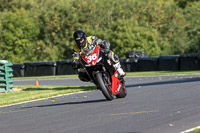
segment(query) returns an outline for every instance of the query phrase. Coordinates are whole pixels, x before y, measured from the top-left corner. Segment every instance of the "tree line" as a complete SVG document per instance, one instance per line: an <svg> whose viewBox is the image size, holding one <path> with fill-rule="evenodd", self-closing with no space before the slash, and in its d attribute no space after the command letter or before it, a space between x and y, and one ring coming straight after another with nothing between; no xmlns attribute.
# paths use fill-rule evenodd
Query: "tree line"
<svg viewBox="0 0 200 133"><path fill-rule="evenodd" d="M110 41L112 50L121 58L125 58L125 53L128 51L145 51L148 56L153 56L179 54L193 53L200 52L200 0L139 0L72 0L2 0L0 3L0 59L4 59L12 61L14 63L19 63L35 61L51 61L71 59L71 56L74 43L73 36L73 32L78 29L82 29L86 31L87 35L94 35L101 39Z"/></svg>

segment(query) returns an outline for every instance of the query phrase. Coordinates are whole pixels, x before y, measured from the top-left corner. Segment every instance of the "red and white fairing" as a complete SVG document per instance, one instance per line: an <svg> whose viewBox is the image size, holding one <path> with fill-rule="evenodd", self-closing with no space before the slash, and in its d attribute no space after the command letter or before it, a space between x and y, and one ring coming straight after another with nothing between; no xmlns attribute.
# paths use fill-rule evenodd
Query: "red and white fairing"
<svg viewBox="0 0 200 133"><path fill-rule="evenodd" d="M88 55L86 55L83 53L81 54L82 58L87 64L92 65L96 65L98 58L99 54L100 46L97 46L95 50L94 50L92 54Z"/></svg>

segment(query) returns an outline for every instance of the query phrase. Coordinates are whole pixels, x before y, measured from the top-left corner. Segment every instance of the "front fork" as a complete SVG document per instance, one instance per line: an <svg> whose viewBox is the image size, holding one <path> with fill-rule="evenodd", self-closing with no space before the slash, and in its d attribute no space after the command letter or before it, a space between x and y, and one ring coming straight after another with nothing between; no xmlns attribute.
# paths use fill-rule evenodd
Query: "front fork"
<svg viewBox="0 0 200 133"><path fill-rule="evenodd" d="M106 70L104 66L103 69L105 70L99 71L93 71L92 73L94 81L94 83L97 87L97 89L100 89L99 85L96 79L96 75L97 73L101 73L102 77L102 78L104 81L105 86L110 88L108 89L111 89L112 82L110 78L110 74L109 76L108 72L104 71Z"/></svg>

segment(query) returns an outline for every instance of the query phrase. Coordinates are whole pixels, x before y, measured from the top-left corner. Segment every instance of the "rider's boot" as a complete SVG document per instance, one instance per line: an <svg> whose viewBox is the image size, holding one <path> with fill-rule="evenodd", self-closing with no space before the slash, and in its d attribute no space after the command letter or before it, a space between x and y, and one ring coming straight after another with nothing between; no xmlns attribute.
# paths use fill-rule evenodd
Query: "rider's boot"
<svg viewBox="0 0 200 133"><path fill-rule="evenodd" d="M116 69L114 70L118 70L117 71L121 77L124 77L126 74L121 67L119 60L119 58L115 53L110 50L109 51L107 55L110 60L111 58L111 62L112 61L114 65L112 66Z"/></svg>
<svg viewBox="0 0 200 133"><path fill-rule="evenodd" d="M117 63L113 65L114 67L117 71L121 77L124 77L126 74L121 67L120 62Z"/></svg>

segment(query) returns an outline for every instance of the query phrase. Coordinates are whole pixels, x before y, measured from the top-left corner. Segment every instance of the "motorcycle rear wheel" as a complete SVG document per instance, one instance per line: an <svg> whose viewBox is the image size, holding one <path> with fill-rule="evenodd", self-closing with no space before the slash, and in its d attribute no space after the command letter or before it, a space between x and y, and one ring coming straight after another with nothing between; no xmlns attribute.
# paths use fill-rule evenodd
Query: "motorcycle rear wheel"
<svg viewBox="0 0 200 133"><path fill-rule="evenodd" d="M112 99L113 101L113 97L112 90L107 86L105 86L105 81L103 80L102 73L97 73L96 76L97 82L98 82L103 94L107 100L111 101Z"/></svg>

